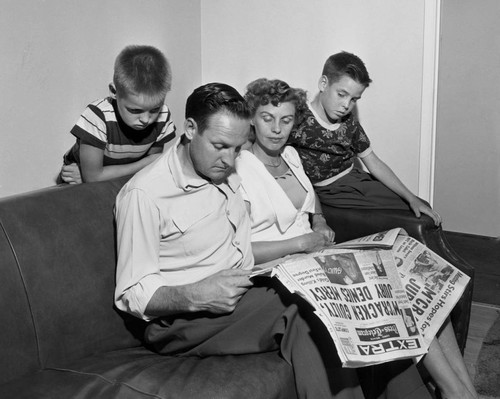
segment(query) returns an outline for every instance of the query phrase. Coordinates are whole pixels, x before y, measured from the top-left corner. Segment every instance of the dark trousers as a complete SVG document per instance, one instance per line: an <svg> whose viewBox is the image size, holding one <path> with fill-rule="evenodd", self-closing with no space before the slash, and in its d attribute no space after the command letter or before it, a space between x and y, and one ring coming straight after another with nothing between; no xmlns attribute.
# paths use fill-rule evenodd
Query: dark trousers
<svg viewBox="0 0 500 399"><path fill-rule="evenodd" d="M399 196L370 174L358 169L354 169L349 173L327 186L314 186L315 190L321 203L339 208L391 209L398 210L410 210L409 205Z"/></svg>
<svg viewBox="0 0 500 399"><path fill-rule="evenodd" d="M408 398L424 398L422 388L427 392L414 367L406 365L402 372L398 366L397 378L405 374L407 380L400 389L398 381L393 382L394 373L390 374L391 378L388 385L382 382L386 379L385 372L379 374L376 368L364 368L360 374L366 381L363 394L356 369L342 368L334 344L326 329L319 319L314 315L311 307L297 296L290 294L278 281L266 277L258 279L255 286L242 297L237 307L231 314L215 315L207 313L196 313L157 320L149 325L146 331L146 341L158 352L162 354L185 356L200 356L259 353L279 349L284 359L291 364L294 370L297 391L300 398L363 398L373 397ZM388 395L386 388L392 383L399 395ZM418 396L411 395L418 392Z"/></svg>

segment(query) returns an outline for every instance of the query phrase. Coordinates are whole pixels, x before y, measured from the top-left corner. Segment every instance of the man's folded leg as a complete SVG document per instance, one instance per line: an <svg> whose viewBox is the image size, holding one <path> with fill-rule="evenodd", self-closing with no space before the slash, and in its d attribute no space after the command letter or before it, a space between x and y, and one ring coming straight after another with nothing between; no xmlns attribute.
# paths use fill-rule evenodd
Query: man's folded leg
<svg viewBox="0 0 500 399"><path fill-rule="evenodd" d="M312 312L312 308L295 295L291 295L276 279L258 278L256 284L241 299L234 312L224 315L215 315L204 313L183 314L176 317L159 320L150 324L146 331L146 340L160 353L187 356L193 355L200 356L257 353L280 349L283 357L292 365L295 375L297 392L301 398L363 398L355 369L342 369L332 340L321 333L311 333L309 319L325 333L325 328ZM318 336L322 336L321 342L314 342Z"/></svg>

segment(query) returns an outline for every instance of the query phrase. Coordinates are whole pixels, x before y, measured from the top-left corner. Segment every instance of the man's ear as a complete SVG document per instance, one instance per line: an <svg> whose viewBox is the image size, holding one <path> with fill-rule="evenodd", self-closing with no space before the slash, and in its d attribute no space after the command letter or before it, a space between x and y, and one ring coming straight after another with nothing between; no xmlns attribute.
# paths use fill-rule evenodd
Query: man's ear
<svg viewBox="0 0 500 399"><path fill-rule="evenodd" d="M326 75L322 75L319 80L318 83L318 88L320 92L323 92L328 86L329 81L327 76Z"/></svg>
<svg viewBox="0 0 500 399"><path fill-rule="evenodd" d="M110 93L110 97L114 99L116 99L116 88L114 84L112 83L111 82L108 86Z"/></svg>
<svg viewBox="0 0 500 399"><path fill-rule="evenodd" d="M195 120L191 118L187 118L184 123L184 130L186 138L191 141L194 136L197 132L198 128Z"/></svg>

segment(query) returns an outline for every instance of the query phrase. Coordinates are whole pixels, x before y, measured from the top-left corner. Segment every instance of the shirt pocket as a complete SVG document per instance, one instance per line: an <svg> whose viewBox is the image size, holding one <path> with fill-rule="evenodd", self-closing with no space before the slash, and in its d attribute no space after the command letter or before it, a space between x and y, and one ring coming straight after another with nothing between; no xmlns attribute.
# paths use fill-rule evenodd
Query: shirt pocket
<svg viewBox="0 0 500 399"><path fill-rule="evenodd" d="M228 240L229 227L229 223L223 211L209 207L199 206L195 209L190 209L172 218L173 223L180 233L178 244L181 244L185 255L191 257L195 257L192 260L198 263L205 259L224 243Z"/></svg>
<svg viewBox="0 0 500 399"><path fill-rule="evenodd" d="M207 228L203 222L204 220L205 222L217 211L213 209L208 209L204 207L198 206L200 207L187 209L182 212L178 212L176 215L172 217L172 222L182 235L191 230L198 229L202 229Z"/></svg>

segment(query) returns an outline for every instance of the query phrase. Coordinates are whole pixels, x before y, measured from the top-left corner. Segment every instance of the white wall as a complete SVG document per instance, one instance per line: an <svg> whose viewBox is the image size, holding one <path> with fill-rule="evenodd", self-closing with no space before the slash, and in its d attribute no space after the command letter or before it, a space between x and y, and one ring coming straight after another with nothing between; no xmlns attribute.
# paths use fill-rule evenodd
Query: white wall
<svg viewBox="0 0 500 399"><path fill-rule="evenodd" d="M442 12L439 79L437 124L435 205L444 217L448 230L495 237L500 237L500 58L500 27L498 20L500 13L500 2L493 0L443 0Z"/></svg>
<svg viewBox="0 0 500 399"><path fill-rule="evenodd" d="M434 158L426 129L426 75L423 57L427 54L428 12L435 0L352 0L348 2L336 0L189 0L0 0L0 47L3 61L0 65L0 124L0 197L53 185L61 164L62 154L75 142L69 131L86 104L106 94L115 56L128 43L154 44L166 53L173 67L173 89L167 99L178 128L182 131L185 98L198 84L216 80L232 84L243 92L246 84L257 77L281 78L314 94L322 65L327 56L341 50L353 51L364 59L374 81L359 104L360 117L376 151L412 190L427 198L425 165L426 157ZM445 217L445 229L491 236L500 236L500 134L500 96L500 29L497 23L500 7L498 0L483 0L479 8L474 0L443 0L438 106L435 193L434 207Z"/></svg>
<svg viewBox="0 0 500 399"><path fill-rule="evenodd" d="M64 0L0 0L0 44L4 61L0 67L0 87L2 91L0 117L3 129L0 138L0 197L52 185L61 165L61 157L74 141L69 131L86 104L106 94L115 55L128 43L147 43L157 46L167 54L173 66L173 89L167 99L177 125L182 130L185 97L199 84L217 80L232 84L242 92L249 81L263 76L283 79L314 94L324 60L332 53L343 50L354 52L364 60L374 81L358 104L360 117L378 155L390 165L410 189L417 193L422 184L422 162L430 148L419 148L425 141L422 114L426 99L422 97L426 77L422 62L425 51L426 7L434 0L353 0L346 2L335 0L251 0L105 0ZM447 217L439 203L436 208ZM428 192L419 192L426 199Z"/></svg>
<svg viewBox="0 0 500 399"><path fill-rule="evenodd" d="M359 103L359 112L362 123L370 138L377 154L393 168L397 174L412 191L418 193L419 181L423 67L425 0L381 0L377 1L355 0L348 1L332 0L251 0L202 0L202 82L223 81L233 85L243 92L246 84L259 77L278 78L285 80L291 85L304 88L314 95L324 62L329 55L342 50L353 52L365 61L373 82Z"/></svg>
<svg viewBox="0 0 500 399"><path fill-rule="evenodd" d="M0 136L0 197L53 185L61 165L63 153L75 142L69 131L81 112L88 103L108 94L107 87L112 78L113 62L119 51L128 44L151 44L162 50L170 60L173 71L173 89L166 98L172 110L175 121L182 131L185 97L201 81L200 16L200 0L181 1L175 0L0 0L0 48L2 52L2 63L0 67L0 120L2 132Z"/></svg>

